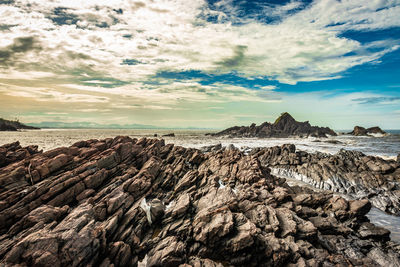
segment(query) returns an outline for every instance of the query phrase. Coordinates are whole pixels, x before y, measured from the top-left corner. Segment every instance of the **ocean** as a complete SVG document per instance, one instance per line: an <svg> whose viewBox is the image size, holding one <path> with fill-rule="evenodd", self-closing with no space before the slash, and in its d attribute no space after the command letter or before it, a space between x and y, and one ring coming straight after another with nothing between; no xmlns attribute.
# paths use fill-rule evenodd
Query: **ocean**
<svg viewBox="0 0 400 267"><path fill-rule="evenodd" d="M206 146L220 144L227 146L231 144L238 148L246 151L254 147L268 147L291 143L296 145L297 149L309 152L322 152L334 154L341 149L354 150L360 151L368 155L378 156L387 159L395 159L400 152L400 130L387 131L390 135L382 137L356 137L348 135L340 135L335 137L323 138L271 138L267 139L253 138L225 138L206 136L205 134L213 131L207 130L195 130L137 129L44 129L40 130L30 130L14 132L0 132L0 145L17 141L20 141L22 146L33 145L37 145L45 151L64 146L69 146L78 141L92 139L97 139L112 138L119 135L128 136L135 138L139 138L143 137L154 138L155 134L164 139L166 143L171 143L186 147L199 148ZM392 239L400 244L400 217L389 215L377 209L373 208L367 216L375 224L386 228L390 230ZM174 133L176 137L162 137L164 134ZM339 131L342 132L351 132L349 131Z"/></svg>

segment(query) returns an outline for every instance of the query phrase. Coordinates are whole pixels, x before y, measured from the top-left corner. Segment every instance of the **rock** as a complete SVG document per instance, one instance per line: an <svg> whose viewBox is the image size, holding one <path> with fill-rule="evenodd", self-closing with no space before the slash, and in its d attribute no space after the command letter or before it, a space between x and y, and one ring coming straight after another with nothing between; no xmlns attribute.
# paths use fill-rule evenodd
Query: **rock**
<svg viewBox="0 0 400 267"><path fill-rule="evenodd" d="M194 218L193 225L194 236L195 240L207 245L213 246L218 239L226 235L233 230L234 223L233 220L233 216L229 209L223 209L219 211L211 211L203 210Z"/></svg>
<svg viewBox="0 0 400 267"><path fill-rule="evenodd" d="M175 137L175 134L174 133L171 133L167 134L161 136L163 137Z"/></svg>
<svg viewBox="0 0 400 267"><path fill-rule="evenodd" d="M38 151L38 146L32 146L22 147L18 141L8 144L7 144L0 146L0 168L4 167L18 161L29 158L31 156L38 153L41 153L41 151Z"/></svg>
<svg viewBox="0 0 400 267"><path fill-rule="evenodd" d="M389 235L390 235L390 231L381 227L376 226L371 223L367 222L363 222L365 223L362 223L358 231L358 232L361 237L362 238L367 239L384 240L390 240Z"/></svg>
<svg viewBox="0 0 400 267"><path fill-rule="evenodd" d="M191 200L190 199L190 195L186 193L183 193L178 199L176 203L171 212L171 216L174 217L178 217L184 214L189 209Z"/></svg>
<svg viewBox="0 0 400 267"><path fill-rule="evenodd" d="M218 151L222 149L222 144L220 143L216 145L206 146L202 147L201 150L203 152L207 152Z"/></svg>
<svg viewBox="0 0 400 267"><path fill-rule="evenodd" d="M153 199L150 204L150 210L152 221L153 222L157 222L161 219L165 212L165 207L163 203L158 199Z"/></svg>
<svg viewBox="0 0 400 267"><path fill-rule="evenodd" d="M361 200L354 200L350 201L350 212L355 215L358 216L366 215L370 210L371 208L371 204L369 200L368 199L365 199Z"/></svg>
<svg viewBox="0 0 400 267"><path fill-rule="evenodd" d="M367 135L367 130L363 127L359 126L355 126L352 132L350 133L349 134L357 136L363 136Z"/></svg>
<svg viewBox="0 0 400 267"><path fill-rule="evenodd" d="M284 161L287 168L296 168L300 162L308 162L307 168L316 173L312 177L322 185L324 175L348 168L365 168L364 179L371 179L371 173L378 172L383 178L396 168L394 161L385 163L359 153L342 151L335 157L313 156L297 151L293 145L256 150L247 155L237 149L212 149L208 152L169 145L160 140L143 138L139 140L121 136L111 139L81 141L68 148L60 148L43 153L37 151L35 147L21 148L18 142L0 147L0 154L6 162L0 169L0 266L246 266L372 266L398 264L400 248L389 240L389 232L368 222L366 215L372 204L365 199L348 201L327 191L316 192L309 188L288 185L285 180L274 176L262 161L277 165ZM336 179L337 188L347 186L344 181ZM396 201L395 189L390 189L393 194L387 201ZM379 166L379 171L371 170L372 163Z"/></svg>
<svg viewBox="0 0 400 267"><path fill-rule="evenodd" d="M369 135L373 134L377 134L386 135L387 133L383 131L380 127L376 126L375 127L371 127L367 129L367 134Z"/></svg>
<svg viewBox="0 0 400 267"><path fill-rule="evenodd" d="M332 130L330 128L324 127L311 126L308 121L304 122L297 122L289 113L285 112L272 124L267 122L262 123L261 125L257 126L254 123L248 127L242 126L235 126L216 133L210 133L207 135L218 136L241 137L252 137L269 138L273 137L284 138L292 136L305 137L309 136L322 137L327 137L327 135L336 136L337 134Z"/></svg>
<svg viewBox="0 0 400 267"><path fill-rule="evenodd" d="M183 262L183 255L185 246L184 246L183 242L178 241L177 237L171 236L163 240L154 248L149 252L149 256L148 261L146 266L152 267L153 266L176 266Z"/></svg>
<svg viewBox="0 0 400 267"><path fill-rule="evenodd" d="M309 153L302 151L296 151L295 147L290 148L286 145L281 146L254 150L254 156L257 157L263 167L270 167L272 170L272 174L277 175L283 178L295 179L307 183L316 188L346 194L355 199L363 199L370 196L369 199L372 205L386 212L396 215L400 215L400 202L396 192L400 183L400 166L395 160L387 160L377 157L369 156L357 151L349 151L342 149L336 154L332 155L323 153ZM299 201L298 196L296 201Z"/></svg>
<svg viewBox="0 0 400 267"><path fill-rule="evenodd" d="M382 130L377 126L366 129L363 127L359 126L355 126L352 132L349 133L349 134L357 136L361 136L376 135L386 135L387 133Z"/></svg>

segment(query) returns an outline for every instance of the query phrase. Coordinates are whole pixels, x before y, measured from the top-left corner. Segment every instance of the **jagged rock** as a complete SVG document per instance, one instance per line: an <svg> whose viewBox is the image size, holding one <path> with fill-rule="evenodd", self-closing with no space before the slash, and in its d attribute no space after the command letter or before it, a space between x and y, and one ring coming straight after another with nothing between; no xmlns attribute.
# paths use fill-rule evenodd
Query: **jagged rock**
<svg viewBox="0 0 400 267"><path fill-rule="evenodd" d="M7 266L213 266L348 266L372 266L398 264L400 248L389 241L389 232L370 223L365 215L371 206L368 200L347 200L324 191L318 193L308 188L287 186L285 180L271 175L270 170L260 163L262 153L246 155L236 149L221 149L206 153L196 150L165 144L163 140L142 138L138 140L127 137L117 137L103 140L90 140L79 142L68 148L60 148L46 152L27 153L0 169L0 266ZM297 164L299 158L294 157L295 149L294 145L271 149L271 155L277 155L288 164ZM19 149L19 143L3 147L1 151L15 151ZM353 153L357 160L365 160L361 154ZM35 178L33 186L30 180L30 175ZM299 153L299 157L308 157L303 153Z"/></svg>
<svg viewBox="0 0 400 267"><path fill-rule="evenodd" d="M254 123L248 127L242 126L235 126L216 133L211 133L207 135L216 136L243 137L255 137L268 138L273 137L284 138L293 136L306 137L310 136L321 137L327 137L327 135L335 136L337 135L334 131L327 127L323 127L311 126L308 121L304 122L299 122L294 119L289 113L285 112L280 115L273 124L265 122L258 126L257 127Z"/></svg>
<svg viewBox="0 0 400 267"><path fill-rule="evenodd" d="M328 190L346 194L353 198L358 199L369 198L372 204L383 211L400 216L400 166L395 160L385 160L381 158L372 156L368 156L360 152L354 151L341 150L336 154L333 155L324 153L309 153L302 151L296 151L295 145L283 145L269 148L255 149L249 154L258 158L262 165L272 169L272 174L277 175L281 177L295 179L309 184L319 189ZM365 210L370 209L365 206Z"/></svg>
<svg viewBox="0 0 400 267"><path fill-rule="evenodd" d="M363 238L365 239L367 238L372 239L376 239L380 240L381 239L385 240L389 240L390 231L381 227L376 226L368 222L363 222L365 223L362 223L358 231L359 235Z"/></svg>
<svg viewBox="0 0 400 267"><path fill-rule="evenodd" d="M39 150L38 152L38 146L28 146L23 148L18 141L13 143L7 144L0 146L0 168L4 167L11 164L12 163L22 160L40 152Z"/></svg>

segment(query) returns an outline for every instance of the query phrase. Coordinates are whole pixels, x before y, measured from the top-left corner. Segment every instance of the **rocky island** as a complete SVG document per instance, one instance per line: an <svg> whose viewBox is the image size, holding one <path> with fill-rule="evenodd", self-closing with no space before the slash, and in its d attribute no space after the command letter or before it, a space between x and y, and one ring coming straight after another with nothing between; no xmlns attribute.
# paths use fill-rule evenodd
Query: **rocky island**
<svg viewBox="0 0 400 267"><path fill-rule="evenodd" d="M337 136L336 132L329 128L325 127L311 126L308 121L304 122L299 122L294 119L289 113L285 112L278 117L274 123L265 122L258 126L254 123L248 127L244 126L235 126L216 133L212 133L208 135L215 136L242 137L276 138L299 137L306 137L310 136L317 137Z"/></svg>
<svg viewBox="0 0 400 267"><path fill-rule="evenodd" d="M363 127L359 126L355 126L352 132L348 133L355 136L371 136L378 135L383 136L387 134L387 133L377 126L368 128L367 129Z"/></svg>
<svg viewBox="0 0 400 267"><path fill-rule="evenodd" d="M21 123L17 120L11 121L12 120L7 120L0 118L0 131L17 131L21 129L28 130L36 130L41 129L36 127L26 125Z"/></svg>
<svg viewBox="0 0 400 267"><path fill-rule="evenodd" d="M0 170L0 266L180 266L184 267L195 266L400 266L400 245L390 241L389 231L370 223L366 215L372 206L368 199L347 200L324 189L318 192L304 187L289 186L285 180L272 174L269 166L281 165L311 161L312 156L296 153L293 147L272 148L264 151L255 151L247 155L236 149L219 148L205 154L199 150L167 144L159 139L121 137L82 141L69 146L43 152L34 147L21 147L19 142L0 147L4 160ZM376 172L394 172L390 165L388 170L379 167Z"/></svg>

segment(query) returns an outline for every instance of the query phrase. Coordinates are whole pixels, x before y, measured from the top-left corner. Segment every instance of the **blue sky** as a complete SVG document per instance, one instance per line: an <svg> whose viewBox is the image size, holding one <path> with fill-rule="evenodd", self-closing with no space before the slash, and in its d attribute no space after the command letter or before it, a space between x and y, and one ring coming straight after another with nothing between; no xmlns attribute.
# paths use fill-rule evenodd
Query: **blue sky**
<svg viewBox="0 0 400 267"><path fill-rule="evenodd" d="M90 122L102 124L143 124L164 127L196 127L219 128L271 121L282 112L289 111L297 120L308 120L313 124L340 129L351 129L355 124L367 127L378 125L387 129L400 129L400 1L386 0L364 1L360 0L344 1L331 0L309 1L164 0L144 1L92 1L74 0L70 1L16 0L12 1L0 1L0 116L28 122L62 122L73 123Z"/></svg>

